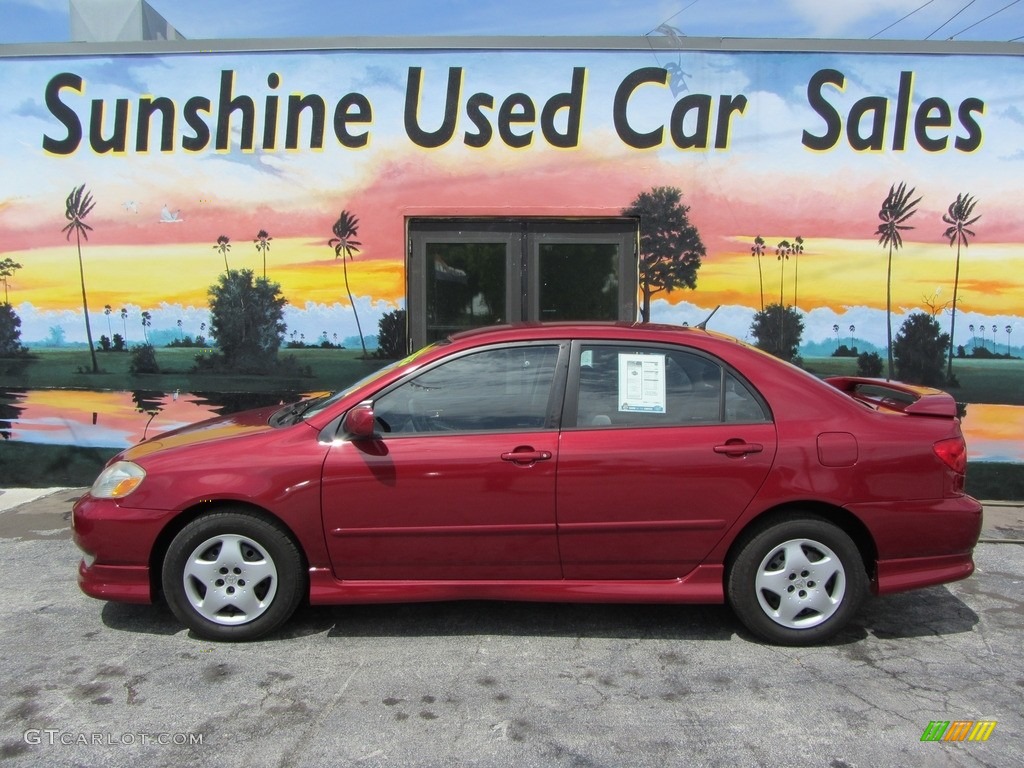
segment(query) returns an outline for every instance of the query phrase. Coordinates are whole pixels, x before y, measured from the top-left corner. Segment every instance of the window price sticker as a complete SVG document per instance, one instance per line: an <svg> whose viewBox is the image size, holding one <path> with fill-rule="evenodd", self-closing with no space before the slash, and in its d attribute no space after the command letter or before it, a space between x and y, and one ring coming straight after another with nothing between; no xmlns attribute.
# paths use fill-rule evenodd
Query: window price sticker
<svg viewBox="0 0 1024 768"><path fill-rule="evenodd" d="M618 357L618 399L620 412L639 412L666 413L666 389L665 380L666 360L664 354L649 354L621 353Z"/></svg>

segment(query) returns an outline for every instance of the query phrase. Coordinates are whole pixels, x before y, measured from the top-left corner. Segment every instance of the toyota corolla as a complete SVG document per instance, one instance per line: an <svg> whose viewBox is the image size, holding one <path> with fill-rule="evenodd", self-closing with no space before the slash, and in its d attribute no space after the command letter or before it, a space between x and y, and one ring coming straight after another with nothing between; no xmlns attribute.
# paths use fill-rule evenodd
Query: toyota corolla
<svg viewBox="0 0 1024 768"><path fill-rule="evenodd" d="M848 377L822 380L730 337L700 329L646 324L558 324L510 326L459 333L332 395L206 421L140 443L115 456L73 510L74 537L83 554L78 578L85 593L104 600L145 603L163 599L182 623L204 638L250 640L278 629L303 601L315 605L470 599L591 602L728 603L752 635L777 643L802 646L830 638L854 619L865 598L969 577L981 522L981 505L964 491L966 451L954 400L945 392L888 381Z"/></svg>

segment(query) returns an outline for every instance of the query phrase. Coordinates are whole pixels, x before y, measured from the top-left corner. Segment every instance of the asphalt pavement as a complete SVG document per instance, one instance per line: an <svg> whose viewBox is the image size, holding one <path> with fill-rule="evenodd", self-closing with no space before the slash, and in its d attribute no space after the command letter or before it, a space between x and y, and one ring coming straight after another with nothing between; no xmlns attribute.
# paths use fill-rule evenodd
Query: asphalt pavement
<svg viewBox="0 0 1024 768"><path fill-rule="evenodd" d="M849 629L821 648L777 648L752 639L724 606L553 605L483 602L303 608L279 634L248 644L211 643L189 634L164 607L107 604L84 596L76 585L77 552L69 536L70 506L82 488L0 492L0 763L4 766L265 766L826 766L1024 766L1022 695L1024 688L1024 506L987 503L975 574L962 582L869 600ZM937 728L956 735L957 723L972 723L986 739L931 740Z"/></svg>

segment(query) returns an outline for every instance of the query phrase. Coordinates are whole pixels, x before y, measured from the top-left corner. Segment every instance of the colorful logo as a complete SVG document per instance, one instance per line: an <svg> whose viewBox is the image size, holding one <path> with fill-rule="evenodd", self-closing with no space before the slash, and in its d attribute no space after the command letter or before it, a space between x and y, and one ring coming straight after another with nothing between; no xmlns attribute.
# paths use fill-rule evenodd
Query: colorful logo
<svg viewBox="0 0 1024 768"><path fill-rule="evenodd" d="M921 741L987 741L997 725L997 721L930 721L921 736Z"/></svg>

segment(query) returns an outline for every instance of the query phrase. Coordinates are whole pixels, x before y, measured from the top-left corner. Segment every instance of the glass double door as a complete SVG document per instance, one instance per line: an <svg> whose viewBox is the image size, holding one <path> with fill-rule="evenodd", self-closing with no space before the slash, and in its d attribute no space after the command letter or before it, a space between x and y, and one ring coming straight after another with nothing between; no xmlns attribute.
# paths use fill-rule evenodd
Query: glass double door
<svg viewBox="0 0 1024 768"><path fill-rule="evenodd" d="M637 306L637 222L631 219L584 219L564 220L542 219L414 219L409 222L410 249L408 309L410 338L414 349L458 331L488 325L521 321L634 320Z"/></svg>

